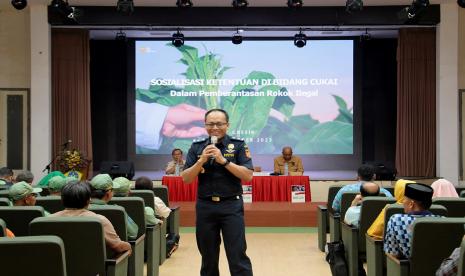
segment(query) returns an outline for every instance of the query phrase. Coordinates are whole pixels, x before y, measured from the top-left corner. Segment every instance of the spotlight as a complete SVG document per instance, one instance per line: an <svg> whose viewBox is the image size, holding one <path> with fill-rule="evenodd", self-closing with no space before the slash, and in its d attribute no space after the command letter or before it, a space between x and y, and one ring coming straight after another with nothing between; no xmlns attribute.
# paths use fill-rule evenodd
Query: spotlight
<svg viewBox="0 0 465 276"><path fill-rule="evenodd" d="M287 6L290 8L301 8L303 5L303 1L301 0L288 0L287 2Z"/></svg>
<svg viewBox="0 0 465 276"><path fill-rule="evenodd" d="M371 35L369 34L367 28L365 32L365 33L360 36L360 40L362 41L366 41L371 40Z"/></svg>
<svg viewBox="0 0 465 276"><path fill-rule="evenodd" d="M69 5L68 1L60 0L53 0L51 3L51 7L57 12L63 16L67 22L72 24L77 23L76 21L77 17L81 15L81 11L76 8Z"/></svg>
<svg viewBox="0 0 465 276"><path fill-rule="evenodd" d="M361 0L347 0L346 3L346 12L350 13L360 11L363 9L363 1Z"/></svg>
<svg viewBox="0 0 465 276"><path fill-rule="evenodd" d="M123 42L127 41L127 38L125 32L124 33L121 29L116 33L115 40L120 41L125 41Z"/></svg>
<svg viewBox="0 0 465 276"><path fill-rule="evenodd" d="M300 32L294 36L294 45L299 48L301 48L305 46L306 45L307 37L302 31L301 29Z"/></svg>
<svg viewBox="0 0 465 276"><path fill-rule="evenodd" d="M129 15L133 13L134 9L134 4L133 0L118 0L117 3L117 11L124 14Z"/></svg>
<svg viewBox="0 0 465 276"><path fill-rule="evenodd" d="M232 43L237 45L242 43L243 39L244 38L240 35L240 31L238 29L237 31L232 37Z"/></svg>
<svg viewBox="0 0 465 276"><path fill-rule="evenodd" d="M176 5L180 8L189 8L193 6L193 4L191 0L177 0Z"/></svg>
<svg viewBox="0 0 465 276"><path fill-rule="evenodd" d="M232 4L234 8L246 8L248 5L248 1L246 0L233 0Z"/></svg>
<svg viewBox="0 0 465 276"><path fill-rule="evenodd" d="M465 0L457 0L457 4L462 8L465 8Z"/></svg>
<svg viewBox="0 0 465 276"><path fill-rule="evenodd" d="M184 36L178 29L177 33L173 34L172 37L172 44L176 47L180 47L184 45Z"/></svg>
<svg viewBox="0 0 465 276"><path fill-rule="evenodd" d="M414 0L410 6L403 9L398 14L400 19L407 20L412 19L417 16L425 10L429 5L429 0Z"/></svg>
<svg viewBox="0 0 465 276"><path fill-rule="evenodd" d="M12 0L11 3L12 5L15 9L20 10L24 9L27 5L27 0Z"/></svg>

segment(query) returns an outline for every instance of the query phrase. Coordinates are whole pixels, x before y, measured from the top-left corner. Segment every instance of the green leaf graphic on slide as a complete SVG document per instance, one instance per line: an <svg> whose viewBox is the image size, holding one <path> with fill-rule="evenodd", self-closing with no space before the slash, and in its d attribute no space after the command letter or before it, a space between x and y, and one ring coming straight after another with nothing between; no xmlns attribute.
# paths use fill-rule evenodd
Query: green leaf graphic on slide
<svg viewBox="0 0 465 276"><path fill-rule="evenodd" d="M352 154L353 144L353 126L352 124L336 121L332 121L319 124L310 129L310 131L303 136L300 143L297 144L295 151L300 153L313 154Z"/></svg>
<svg viewBox="0 0 465 276"><path fill-rule="evenodd" d="M342 97L336 95L332 95L336 101L336 102L338 106L339 115L336 117L335 121L338 121L345 122L353 124L353 119L352 110L347 108L347 105L345 101Z"/></svg>

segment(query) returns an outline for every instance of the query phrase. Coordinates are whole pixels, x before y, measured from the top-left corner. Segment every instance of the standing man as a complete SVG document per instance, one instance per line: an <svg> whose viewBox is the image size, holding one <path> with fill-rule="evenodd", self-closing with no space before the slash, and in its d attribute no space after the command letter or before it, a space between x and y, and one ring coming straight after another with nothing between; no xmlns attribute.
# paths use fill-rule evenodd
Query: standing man
<svg viewBox="0 0 465 276"><path fill-rule="evenodd" d="M284 175L303 175L304 170L303 167L301 159L297 156L293 156L292 148L288 146L287 146L282 149L282 156L276 157L274 160L274 172L275 174Z"/></svg>
<svg viewBox="0 0 465 276"><path fill-rule="evenodd" d="M205 127L210 138L199 141L193 143L188 153L184 171L181 174L185 183L191 183L198 175L198 199L196 205L196 235L198 248L202 257L201 276L219 276L218 264L221 240L220 230L224 240L224 245L229 265L230 275L235 276L249 276L253 275L251 262L246 253L245 227L243 215L244 215L241 180L252 181L253 167L248 147L243 140L232 138L226 134L229 126L229 117L226 111L219 109L211 109L205 115Z"/></svg>

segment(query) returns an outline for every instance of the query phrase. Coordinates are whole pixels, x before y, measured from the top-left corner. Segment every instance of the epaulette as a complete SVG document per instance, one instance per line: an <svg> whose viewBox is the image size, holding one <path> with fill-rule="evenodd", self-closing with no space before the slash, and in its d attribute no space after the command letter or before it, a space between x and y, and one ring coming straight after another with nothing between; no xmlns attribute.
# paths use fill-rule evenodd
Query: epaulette
<svg viewBox="0 0 465 276"><path fill-rule="evenodd" d="M201 143L205 142L208 138L200 138L198 139L194 139L193 142L194 144Z"/></svg>
<svg viewBox="0 0 465 276"><path fill-rule="evenodd" d="M231 137L230 139L234 141L244 142L244 139L236 137Z"/></svg>

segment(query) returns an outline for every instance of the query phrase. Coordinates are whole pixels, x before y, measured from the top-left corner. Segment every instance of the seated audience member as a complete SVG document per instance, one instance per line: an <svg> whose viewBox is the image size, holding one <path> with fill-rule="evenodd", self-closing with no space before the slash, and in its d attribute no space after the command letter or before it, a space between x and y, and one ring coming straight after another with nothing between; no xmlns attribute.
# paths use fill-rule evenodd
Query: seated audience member
<svg viewBox="0 0 465 276"><path fill-rule="evenodd" d="M48 187L48 183L51 178L55 176L58 176L65 177L63 173L59 171L52 171L41 179L37 184L37 186L44 188Z"/></svg>
<svg viewBox="0 0 465 276"><path fill-rule="evenodd" d="M454 276L458 275L458 270L460 255L461 248L460 246L456 248L455 248L451 254L448 258L444 259L440 266L436 272L435 276ZM465 240L465 235L464 238Z"/></svg>
<svg viewBox="0 0 465 276"><path fill-rule="evenodd" d="M155 196L154 198L154 202L155 210L157 216L167 219L171 212L171 209L165 205L165 203L160 198ZM135 189L138 190L149 190L153 191L153 182L147 177L142 176L142 177L137 178L135 182Z"/></svg>
<svg viewBox="0 0 465 276"><path fill-rule="evenodd" d="M113 189L119 188L118 182L114 184L111 178L108 174L97 174L90 182L91 192L91 196L90 207L97 207L101 205L106 205L110 201L113 196ZM126 221L128 238L133 239L137 238L138 228L137 224L126 214Z"/></svg>
<svg viewBox="0 0 465 276"><path fill-rule="evenodd" d="M38 195L42 190L41 188L33 188L32 186L25 182L18 182L11 186L9 190L9 196L12 201L14 207L15 206L35 206L36 202L36 198ZM49 216L51 214L45 210L44 209L45 216Z"/></svg>
<svg viewBox="0 0 465 276"><path fill-rule="evenodd" d="M384 237L384 231L385 211L386 207L383 208L383 209L370 227L367 231L367 234L375 238L379 239L383 239ZM396 183L394 187L394 194L396 201L397 204L401 204L403 203L405 188L406 184L410 183L414 183L416 182L412 181L400 179Z"/></svg>
<svg viewBox="0 0 465 276"><path fill-rule="evenodd" d="M335 213L339 213L341 209L341 201L343 193L352 192L360 192L360 186L365 182L373 182L376 176L375 173L375 168L370 165L364 164L360 166L357 172L358 176L357 179L359 182L352 184L346 185L339 190L334 199L332 204L332 208ZM385 189L381 187L379 192L382 193L387 197L392 197L391 193Z"/></svg>
<svg viewBox="0 0 465 276"><path fill-rule="evenodd" d="M344 220L347 224L357 227L359 226L361 205L363 198L369 196L379 196L380 192L380 187L376 183L370 182L365 182L360 187L360 194L356 195L345 215Z"/></svg>
<svg viewBox="0 0 465 276"><path fill-rule="evenodd" d="M275 174L284 175L303 175L304 170L301 159L297 156L293 156L292 148L288 146L287 146L282 149L282 156L276 157L274 160L274 172Z"/></svg>
<svg viewBox="0 0 465 276"><path fill-rule="evenodd" d="M449 197L458 198L459 196L456 190L454 185L449 181L445 179L439 179L432 183L431 187L434 189L433 198L440 197Z"/></svg>
<svg viewBox="0 0 465 276"><path fill-rule="evenodd" d="M105 241L108 246L116 253L127 251L131 252L131 248L130 244L121 240L110 221L105 217L88 210L87 209L89 205L91 196L91 191L89 183L76 181L67 184L63 188L61 194L62 202L65 209L51 215L53 217L93 217L97 218L101 221L103 228Z"/></svg>
<svg viewBox="0 0 465 276"><path fill-rule="evenodd" d="M113 183L117 183L119 187L120 188L114 188L113 190L115 198L116 197L126 197L130 195L131 182L126 178L124 177L118 177L113 180ZM146 224L153 225L158 224L162 224L162 220L157 219L155 216L155 211L150 207L146 206L144 212L145 210L145 218Z"/></svg>
<svg viewBox="0 0 465 276"><path fill-rule="evenodd" d="M4 189L8 189L13 185L14 179L14 175L13 170L7 167L3 167L1 168L0 169L0 187L2 187Z"/></svg>
<svg viewBox="0 0 465 276"><path fill-rule="evenodd" d="M79 179L73 176L67 176L66 178L65 176L66 184L67 184L71 182L72 181L74 181L79 180Z"/></svg>
<svg viewBox="0 0 465 276"><path fill-rule="evenodd" d="M48 188L51 196L52 195L57 195L57 196L61 195L61 189L67 184L66 179L67 178L59 176L55 176L51 178L48 183Z"/></svg>
<svg viewBox="0 0 465 276"><path fill-rule="evenodd" d="M435 216L428 210L432 203L433 189L428 185L417 183L406 184L403 205L405 214L395 214L389 219L384 240L384 251L397 257L398 258L410 258L411 252L410 250L412 234L412 229L411 224L418 218L428 216Z"/></svg>
<svg viewBox="0 0 465 276"><path fill-rule="evenodd" d="M172 150L172 156L173 160L169 162L168 163L166 167L165 172L167 175L174 175L179 176L183 169L185 162L185 160L183 160L183 153L181 149L177 148Z"/></svg>
<svg viewBox="0 0 465 276"><path fill-rule="evenodd" d="M34 176L31 171L25 170L17 174L15 181L18 182L24 181L25 182L32 186L34 178Z"/></svg>

